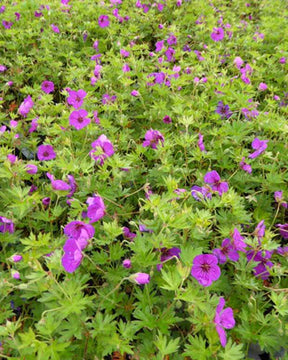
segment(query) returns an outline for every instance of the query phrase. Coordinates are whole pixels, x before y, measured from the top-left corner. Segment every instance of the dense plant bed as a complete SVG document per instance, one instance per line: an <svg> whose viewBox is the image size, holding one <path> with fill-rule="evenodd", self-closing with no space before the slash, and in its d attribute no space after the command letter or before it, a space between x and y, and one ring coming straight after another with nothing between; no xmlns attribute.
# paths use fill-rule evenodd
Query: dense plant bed
<svg viewBox="0 0 288 360"><path fill-rule="evenodd" d="M1 248L0 297L0 359L85 359L232 360L249 359L255 347L269 359L287 359L288 280L287 149L288 78L287 74L288 46L287 4L281 0L214 0L160 0L50 1L25 0L17 2L2 1L0 5L1 43L0 98L0 244Z"/></svg>

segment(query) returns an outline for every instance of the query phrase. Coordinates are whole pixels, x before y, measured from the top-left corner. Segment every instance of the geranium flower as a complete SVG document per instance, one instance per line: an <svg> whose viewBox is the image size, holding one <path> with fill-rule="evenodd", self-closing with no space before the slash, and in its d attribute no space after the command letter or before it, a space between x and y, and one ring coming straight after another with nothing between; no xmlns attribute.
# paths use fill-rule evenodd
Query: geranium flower
<svg viewBox="0 0 288 360"><path fill-rule="evenodd" d="M3 233L7 232L12 233L14 233L15 230L13 221L9 219L5 218L7 217L0 216L0 232Z"/></svg>
<svg viewBox="0 0 288 360"><path fill-rule="evenodd" d="M285 239L288 239L288 225L287 223L285 224L279 224L275 225L279 228L280 235Z"/></svg>
<svg viewBox="0 0 288 360"><path fill-rule="evenodd" d="M65 253L63 257L62 258L62 264L64 268L67 272L72 273L80 266L83 256L81 247L79 245L76 240L72 238L68 238L63 248L63 249Z"/></svg>
<svg viewBox="0 0 288 360"><path fill-rule="evenodd" d="M225 34L223 28L219 27L220 28L213 28L213 32L211 34L211 39L216 42L224 40L223 39Z"/></svg>
<svg viewBox="0 0 288 360"><path fill-rule="evenodd" d="M248 261L254 260L252 261L256 262L260 262L259 263L255 268L254 266L254 275L257 277L261 277L262 280L266 280L268 279L270 275L267 269L267 267L269 268L273 267L273 263L268 260L272 257L272 252L267 250L263 251L261 251L249 250L246 256Z"/></svg>
<svg viewBox="0 0 288 360"><path fill-rule="evenodd" d="M238 261L239 259L239 255L233 244L229 238L227 238L222 241L222 244L220 248L217 248L213 250L213 254L218 258L220 264L222 264L226 263L227 259L228 258L233 261Z"/></svg>
<svg viewBox="0 0 288 360"><path fill-rule="evenodd" d="M177 247L175 247L168 249L164 247L164 248L159 249L161 253L160 259L161 263L162 264L157 264L157 270L160 271L163 266L163 263L175 257L179 258L180 257L181 249Z"/></svg>
<svg viewBox="0 0 288 360"><path fill-rule="evenodd" d="M60 33L60 31L58 27L59 26L57 26L53 24L51 24L51 28L53 32L58 33Z"/></svg>
<svg viewBox="0 0 288 360"><path fill-rule="evenodd" d="M28 114L34 105L34 103L30 95L29 96L25 98L23 102L21 104L18 110L18 111L22 116L26 118Z"/></svg>
<svg viewBox="0 0 288 360"><path fill-rule="evenodd" d="M248 156L251 159L253 159L257 157L262 153L264 152L267 147L267 142L268 144L269 140L260 140L257 138L255 138L252 143L252 148L257 150Z"/></svg>
<svg viewBox="0 0 288 360"><path fill-rule="evenodd" d="M204 177L204 182L205 182L212 185L212 190L218 192L220 196L224 193L228 191L229 187L227 182L222 182L220 177L218 173L217 172L213 170L213 171L206 173L206 175Z"/></svg>
<svg viewBox="0 0 288 360"><path fill-rule="evenodd" d="M81 89L77 91L71 90L67 91L69 92L69 97L67 98L67 102L70 106L71 105L76 109L80 108L82 106L84 98L85 98L87 94L84 90Z"/></svg>
<svg viewBox="0 0 288 360"><path fill-rule="evenodd" d="M70 125L74 127L77 130L79 130L85 127L90 124L91 120L91 119L85 116L89 115L87 111L83 109L79 109L78 111L76 110L71 113L69 117L69 121Z"/></svg>
<svg viewBox="0 0 288 360"><path fill-rule="evenodd" d="M214 320L213 320L216 326L216 330L219 336L221 345L225 348L227 341L226 334L224 329L232 329L235 325L235 321L232 308L229 307L224 310L223 311L225 304L225 300L222 296L219 300L219 303L216 309L216 312Z"/></svg>
<svg viewBox="0 0 288 360"><path fill-rule="evenodd" d="M240 168L246 172L248 172L250 175L252 172L252 168L249 164L245 163L245 158L244 156L239 164Z"/></svg>
<svg viewBox="0 0 288 360"><path fill-rule="evenodd" d="M198 143L198 147L201 152L205 152L206 150L205 151L205 146L203 140L204 137L203 136L200 132L198 135L199 137Z"/></svg>
<svg viewBox="0 0 288 360"><path fill-rule="evenodd" d="M172 122L172 120L170 116L166 115L165 115L162 120L163 120L164 123L168 124Z"/></svg>
<svg viewBox="0 0 288 360"><path fill-rule="evenodd" d="M94 195L93 197L89 197L86 202L88 204L87 215L87 216L90 220L90 224L99 221L105 214L105 210L106 210L104 202L101 196L96 196Z"/></svg>
<svg viewBox="0 0 288 360"><path fill-rule="evenodd" d="M91 144L92 148L92 149L89 153L89 154L101 167L104 163L104 161L107 157L111 157L114 153L114 148L112 144L108 138L103 134L100 137Z"/></svg>
<svg viewBox="0 0 288 360"><path fill-rule="evenodd" d="M222 101L219 101L216 110L214 111L220 115L221 115L221 119L226 119L230 118L233 113L231 112L229 107L228 105L224 105Z"/></svg>
<svg viewBox="0 0 288 360"><path fill-rule="evenodd" d="M38 169L38 167L36 165L32 164L27 164L26 167L26 172L33 175L37 173Z"/></svg>
<svg viewBox="0 0 288 360"><path fill-rule="evenodd" d="M282 207L287 208L288 206L287 202L283 201L283 191L277 191L275 192L274 193L274 197L275 201L281 205Z"/></svg>
<svg viewBox="0 0 288 360"><path fill-rule="evenodd" d="M65 182L61 180L55 180L53 175L49 174L51 173L46 173L47 176L51 182L52 188L57 191L70 191L71 189L70 185Z"/></svg>
<svg viewBox="0 0 288 360"><path fill-rule="evenodd" d="M128 269L131 268L131 260L129 259L125 259L122 263L123 267Z"/></svg>
<svg viewBox="0 0 288 360"><path fill-rule="evenodd" d="M260 83L258 89L260 91L264 91L268 89L268 88L267 84L263 83Z"/></svg>
<svg viewBox="0 0 288 360"><path fill-rule="evenodd" d="M41 145L38 147L37 156L40 161L46 161L51 160L56 158L56 154L54 151L53 147L50 145Z"/></svg>
<svg viewBox="0 0 288 360"><path fill-rule="evenodd" d="M193 185L191 189L191 194L197 201L201 201L204 197L205 200L206 198L211 200L212 196L210 189L207 187L200 187L196 185ZM201 193L202 197L200 195Z"/></svg>
<svg viewBox="0 0 288 360"><path fill-rule="evenodd" d="M144 147L150 147L153 149L157 149L157 147L160 141L161 142L163 147L164 143L164 138L162 134L157 130L156 130L151 129L147 131L145 135L145 140L142 145Z"/></svg>
<svg viewBox="0 0 288 360"><path fill-rule="evenodd" d="M98 25L102 28L108 27L110 23L109 18L109 16L105 15L100 15L98 18Z"/></svg>
<svg viewBox="0 0 288 360"><path fill-rule="evenodd" d="M149 274L145 273L136 273L131 276L131 280L132 279L137 282L136 283L140 284L140 285L149 283L150 282L150 278Z"/></svg>
<svg viewBox="0 0 288 360"><path fill-rule="evenodd" d="M201 286L207 287L211 285L213 281L217 281L221 274L221 271L218 265L218 260L216 256L211 254L204 254L202 255L198 255L194 258L192 267L191 271L191 275L198 281Z"/></svg>
<svg viewBox="0 0 288 360"><path fill-rule="evenodd" d="M50 81L43 81L41 85L41 90L46 93L48 94L54 91L54 83Z"/></svg>

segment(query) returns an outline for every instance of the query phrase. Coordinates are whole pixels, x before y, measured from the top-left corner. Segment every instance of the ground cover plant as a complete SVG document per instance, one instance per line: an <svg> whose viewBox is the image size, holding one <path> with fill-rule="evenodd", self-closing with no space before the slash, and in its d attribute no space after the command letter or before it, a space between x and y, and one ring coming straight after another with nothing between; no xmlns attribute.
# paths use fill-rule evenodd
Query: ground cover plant
<svg viewBox="0 0 288 360"><path fill-rule="evenodd" d="M288 329L288 256L287 119L288 5L282 0L154 0L85 0L17 1L2 1L0 5L0 145L0 259L0 357L4 359L88 359L231 360L250 359L250 346L258 346L267 359L287 359Z"/></svg>

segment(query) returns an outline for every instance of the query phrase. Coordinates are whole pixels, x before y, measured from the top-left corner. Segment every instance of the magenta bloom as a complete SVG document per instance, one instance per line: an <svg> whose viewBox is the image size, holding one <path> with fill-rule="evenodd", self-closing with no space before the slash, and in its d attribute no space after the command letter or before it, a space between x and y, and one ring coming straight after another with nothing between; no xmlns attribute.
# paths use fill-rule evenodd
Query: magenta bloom
<svg viewBox="0 0 288 360"><path fill-rule="evenodd" d="M52 24L51 23L51 28L53 32L58 33L60 33L60 31L58 27L56 25Z"/></svg>
<svg viewBox="0 0 288 360"><path fill-rule="evenodd" d="M203 136L200 132L198 135L199 136L198 145L199 150L202 152L204 151L205 153L205 146L203 140Z"/></svg>
<svg viewBox="0 0 288 360"><path fill-rule="evenodd" d="M279 247L277 248L277 252L278 254L283 256L288 257L288 246L283 246L285 247Z"/></svg>
<svg viewBox="0 0 288 360"><path fill-rule="evenodd" d="M280 235L285 239L288 239L288 225L287 223L285 224L279 224L275 225L279 228Z"/></svg>
<svg viewBox="0 0 288 360"><path fill-rule="evenodd" d="M12 258L13 262L17 263L15 262L19 262L24 258L20 255L16 255L18 254L12 256Z"/></svg>
<svg viewBox="0 0 288 360"><path fill-rule="evenodd" d="M86 202L88 205L87 213L87 217L90 219L90 224L96 222L102 218L105 214L105 210L106 210L104 202L101 196L96 196L94 195L93 197L89 197Z"/></svg>
<svg viewBox="0 0 288 360"><path fill-rule="evenodd" d="M83 109L79 109L78 111L76 110L71 113L69 117L69 121L70 125L74 127L77 130L79 130L87 126L91 121L91 119L87 117L88 113L87 111Z"/></svg>
<svg viewBox="0 0 288 360"><path fill-rule="evenodd" d="M220 177L218 173L217 172L213 170L213 171L206 173L206 175L204 177L204 182L212 185L212 190L218 192L220 196L224 193L228 191L229 187L227 182L222 182Z"/></svg>
<svg viewBox="0 0 288 360"><path fill-rule="evenodd" d="M98 25L102 28L108 27L110 23L109 18L110 17L106 15L102 15L98 17Z"/></svg>
<svg viewBox="0 0 288 360"><path fill-rule="evenodd" d="M227 342L226 334L224 329L232 329L235 325L235 321L232 308L229 307L224 310L223 311L225 304L225 300L222 296L219 300L219 303L216 309L216 313L215 315L214 322L216 326L216 330L219 336L220 340L222 346L225 347Z"/></svg>
<svg viewBox="0 0 288 360"><path fill-rule="evenodd" d="M247 252L247 260L249 261L253 260L255 262L259 262L259 264L255 267L254 268L254 275L257 277L261 277L262 280L266 280L268 279L270 275L267 269L267 267L269 268L273 267L273 263L268 260L272 257L272 252L267 250L255 252L255 250L251 250Z"/></svg>
<svg viewBox="0 0 288 360"><path fill-rule="evenodd" d="M68 104L73 106L76 109L80 108L82 106L84 98L85 98L87 94L84 90L81 89L77 91L71 90L69 92L69 97L67 98L67 102Z"/></svg>
<svg viewBox="0 0 288 360"><path fill-rule="evenodd" d="M17 271L12 271L12 277L15 279L19 280L20 278L20 273Z"/></svg>
<svg viewBox="0 0 288 360"><path fill-rule="evenodd" d="M211 34L211 39L216 42L224 40L223 39L225 34L223 28L219 27L220 28L213 28L213 32Z"/></svg>
<svg viewBox="0 0 288 360"><path fill-rule="evenodd" d="M163 122L167 124L171 123L172 121L171 117L167 115L166 114L163 118Z"/></svg>
<svg viewBox="0 0 288 360"><path fill-rule="evenodd" d="M18 110L19 114L26 118L28 114L34 105L34 103L30 95L29 96L25 98L23 102L21 104Z"/></svg>
<svg viewBox="0 0 288 360"><path fill-rule="evenodd" d="M2 26L3 25L5 29L10 29L12 27L13 23L14 22L8 22L10 21L3 20L2 22Z"/></svg>
<svg viewBox="0 0 288 360"><path fill-rule="evenodd" d="M241 57L237 57L235 58L233 63L235 64L238 69L240 69L244 63L244 62Z"/></svg>
<svg viewBox="0 0 288 360"><path fill-rule="evenodd" d="M260 83L258 89L260 91L264 91L268 89L268 88L267 84L263 83Z"/></svg>
<svg viewBox="0 0 288 360"><path fill-rule="evenodd" d="M264 237L265 233L265 229L266 227L264 223L264 220L262 220L262 222L261 220L255 229L254 233L255 237L256 235L260 244L260 239Z"/></svg>
<svg viewBox="0 0 288 360"><path fill-rule="evenodd" d="M200 187L196 185L193 185L191 189L191 194L194 198L195 200L200 201L204 198L205 199L211 199L212 197L212 195L210 189L207 187Z"/></svg>
<svg viewBox="0 0 288 360"><path fill-rule="evenodd" d="M89 153L89 154L101 167L104 163L104 161L107 157L111 157L114 153L114 148L112 144L108 138L103 134L101 135L100 135L98 139L94 141L91 145L92 149Z"/></svg>
<svg viewBox="0 0 288 360"><path fill-rule="evenodd" d="M150 278L149 274L143 273L136 273L134 279L138 284L143 285L141 284L146 284L150 282Z"/></svg>
<svg viewBox="0 0 288 360"><path fill-rule="evenodd" d="M156 46L155 52L160 52L164 46L164 40L156 42L155 46Z"/></svg>
<svg viewBox="0 0 288 360"><path fill-rule="evenodd" d="M140 96L140 93L136 90L132 90L130 94L134 97L136 97Z"/></svg>
<svg viewBox="0 0 288 360"><path fill-rule="evenodd" d="M198 255L194 258L192 267L191 271L191 275L198 281L201 286L207 287L211 285L213 281L217 281L221 274L221 271L218 265L218 260L216 256L211 254L204 254L202 255Z"/></svg>
<svg viewBox="0 0 288 360"><path fill-rule="evenodd" d="M145 140L142 145L143 147L147 147L149 146L153 149L157 149L157 147L159 143L160 140L162 144L163 147L164 143L164 138L162 134L159 131L151 129L147 131L145 135Z"/></svg>
<svg viewBox="0 0 288 360"><path fill-rule="evenodd" d="M33 175L37 173L38 169L38 167L36 165L32 164L27 164L26 167L26 172Z"/></svg>
<svg viewBox="0 0 288 360"><path fill-rule="evenodd" d="M28 132L31 133L37 130L38 126L38 117L37 117L33 119L32 119L30 128L29 128Z"/></svg>
<svg viewBox="0 0 288 360"><path fill-rule="evenodd" d="M70 185L65 182L61 180L55 180L53 175L49 174L51 173L46 173L47 177L50 179L51 183L53 189L57 191L70 191L71 189Z"/></svg>
<svg viewBox="0 0 288 360"><path fill-rule="evenodd" d="M7 69L8 68L4 65L0 65L0 73L5 72Z"/></svg>
<svg viewBox="0 0 288 360"><path fill-rule="evenodd" d="M54 91L54 83L50 81L43 81L41 85L41 90L46 93L48 94Z"/></svg>
<svg viewBox="0 0 288 360"><path fill-rule="evenodd" d="M84 222L80 221L73 221L71 222L65 226L64 231L65 235L66 235L70 238L75 240L81 249L82 250L87 246L88 242L88 240L92 238L94 236L95 230L93 226L89 224L85 224Z"/></svg>
<svg viewBox="0 0 288 360"><path fill-rule="evenodd" d="M13 221L9 219L5 218L7 217L0 216L0 232L3 233L7 232L12 233L14 233L15 230Z"/></svg>
<svg viewBox="0 0 288 360"><path fill-rule="evenodd" d="M80 265L83 257L81 249L79 245L76 240L72 238L68 238L63 248L63 249L65 253L63 257L62 258L62 264L65 270L70 273L73 273Z"/></svg>
<svg viewBox="0 0 288 360"><path fill-rule="evenodd" d="M123 267L128 269L131 268L131 260L129 259L125 259L122 263Z"/></svg>
<svg viewBox="0 0 288 360"><path fill-rule="evenodd" d="M220 115L221 115L221 119L226 119L230 118L233 113L231 112L229 107L228 105L224 105L222 101L219 101L216 110L214 111Z"/></svg>
<svg viewBox="0 0 288 360"><path fill-rule="evenodd" d="M283 191L277 191L275 192L274 193L274 197L276 202L280 204L282 207L287 208L288 206L287 202L283 201Z"/></svg>
<svg viewBox="0 0 288 360"><path fill-rule="evenodd" d="M268 144L269 140L260 140L257 138L255 138L252 143L252 148L257 150L248 156L251 159L253 159L257 157L262 153L264 152L267 147L267 142Z"/></svg>
<svg viewBox="0 0 288 360"><path fill-rule="evenodd" d="M134 239L137 235L135 233L131 232L129 228L128 227L124 227L122 228L123 232L123 236L131 241L135 240Z"/></svg>
<svg viewBox="0 0 288 360"><path fill-rule="evenodd" d="M246 172L250 174L252 173L252 168L249 164L245 163L245 158L244 156L239 164L240 168Z"/></svg>
<svg viewBox="0 0 288 360"><path fill-rule="evenodd" d="M227 260L228 258L233 261L238 261L239 259L239 255L234 246L229 238L227 238L223 240L221 247L213 250L213 254L218 258L220 264L224 264Z"/></svg>
<svg viewBox="0 0 288 360"><path fill-rule="evenodd" d="M232 243L234 247L234 249L238 251L242 251L245 252L245 248L247 247L246 243L243 241L244 239L241 235L237 228L235 228L232 235L233 242Z"/></svg>
<svg viewBox="0 0 288 360"><path fill-rule="evenodd" d="M46 161L51 160L56 158L56 154L54 151L53 147L50 145L41 145L38 147L37 156L40 161Z"/></svg>
<svg viewBox="0 0 288 360"><path fill-rule="evenodd" d="M174 247L169 249L165 248L160 248L161 256L160 258L161 264L157 264L157 270L160 271L163 266L163 263L175 257L179 258L180 257L181 249L177 247Z"/></svg>

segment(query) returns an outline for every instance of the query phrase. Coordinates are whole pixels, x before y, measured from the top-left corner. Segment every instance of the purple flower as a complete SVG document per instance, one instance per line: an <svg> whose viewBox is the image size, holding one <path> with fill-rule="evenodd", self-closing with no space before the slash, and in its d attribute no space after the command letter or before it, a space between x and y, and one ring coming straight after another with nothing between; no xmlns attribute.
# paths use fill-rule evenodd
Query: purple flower
<svg viewBox="0 0 288 360"><path fill-rule="evenodd" d="M41 85L41 90L46 93L48 94L54 91L54 83L50 81L43 81Z"/></svg>
<svg viewBox="0 0 288 360"><path fill-rule="evenodd" d="M5 29L10 29L12 27L13 23L14 22L8 22L10 21L3 20L2 22L2 26L3 25Z"/></svg>
<svg viewBox="0 0 288 360"><path fill-rule="evenodd" d="M239 164L240 168L246 172L248 172L250 175L252 172L252 168L249 164L245 163L245 158L244 156Z"/></svg>
<svg viewBox="0 0 288 360"><path fill-rule="evenodd" d="M74 176L70 175L67 175L68 180L70 187L71 190L70 191L68 195L66 196L69 198L71 198L77 189L77 186Z"/></svg>
<svg viewBox="0 0 288 360"><path fill-rule="evenodd" d="M160 52L164 46L164 40L156 42L155 46L156 46L155 52Z"/></svg>
<svg viewBox="0 0 288 360"><path fill-rule="evenodd" d="M8 68L4 65L0 65L0 73L2 73L6 71L7 69Z"/></svg>
<svg viewBox="0 0 288 360"><path fill-rule="evenodd" d="M238 261L239 259L239 255L234 246L229 238L227 238L223 240L221 247L213 250L213 254L218 258L220 264L224 264L227 260L227 258L228 258L233 261Z"/></svg>
<svg viewBox="0 0 288 360"><path fill-rule="evenodd" d="M16 255L18 254L12 256L12 258L13 262L17 263L15 262L19 262L24 258L20 255Z"/></svg>
<svg viewBox="0 0 288 360"><path fill-rule="evenodd" d="M120 52L121 56L125 57L123 58L129 57L130 53L130 52L124 49L121 49Z"/></svg>
<svg viewBox="0 0 288 360"><path fill-rule="evenodd" d="M284 246L286 247L279 247L277 248L277 252L278 254L283 256L288 257L288 246Z"/></svg>
<svg viewBox="0 0 288 360"><path fill-rule="evenodd" d="M53 147L50 145L41 145L38 147L37 156L40 161L46 161L51 160L56 158L56 154L54 151Z"/></svg>
<svg viewBox="0 0 288 360"><path fill-rule="evenodd" d="M7 7L3 5L3 6L0 7L0 13L4 13L4 12L6 8Z"/></svg>
<svg viewBox="0 0 288 360"><path fill-rule="evenodd" d="M37 173L38 169L38 167L36 165L32 164L27 164L26 167L26 172L33 175Z"/></svg>
<svg viewBox="0 0 288 360"><path fill-rule="evenodd" d="M202 152L204 151L205 153L205 146L203 140L203 136L200 132L198 135L199 136L198 145L199 150Z"/></svg>
<svg viewBox="0 0 288 360"><path fill-rule="evenodd" d="M192 267L191 271L191 275L198 281L201 286L207 287L211 285L213 281L215 281L220 277L221 273L221 271L218 265L218 260L216 256L211 254L201 254L203 255L198 255L194 258Z"/></svg>
<svg viewBox="0 0 288 360"><path fill-rule="evenodd" d="M275 225L279 228L280 235L285 239L288 239L288 224L286 223L284 224L279 224Z"/></svg>
<svg viewBox="0 0 288 360"><path fill-rule="evenodd" d="M86 202L88 205L87 212L87 216L90 220L90 224L99 221L103 216L104 218L106 208L103 200L101 197L102 196L96 196L94 195L93 197L89 197Z"/></svg>
<svg viewBox="0 0 288 360"><path fill-rule="evenodd" d="M132 89L131 94L133 97L137 97L141 95L140 94L137 90L133 90Z"/></svg>
<svg viewBox="0 0 288 360"><path fill-rule="evenodd" d="M166 114L163 118L163 122L167 124L171 123L172 121L171 117L167 115Z"/></svg>
<svg viewBox="0 0 288 360"><path fill-rule="evenodd" d="M107 104L111 104L115 102L117 98L117 96L115 95L111 96L108 94L103 94L102 99L102 103L103 105Z"/></svg>
<svg viewBox="0 0 288 360"><path fill-rule="evenodd" d="M103 134L101 135L100 135L98 139L94 141L91 145L92 149L89 153L90 157L92 157L101 167L104 163L104 161L107 157L111 157L114 153L114 148L112 144L108 138Z"/></svg>
<svg viewBox="0 0 288 360"><path fill-rule="evenodd" d="M102 28L108 27L110 23L109 18L109 16L105 15L100 15L98 18L98 25Z"/></svg>
<svg viewBox="0 0 288 360"><path fill-rule="evenodd" d="M227 341L226 334L224 329L232 329L235 325L235 321L232 308L229 307L224 310L223 311L225 304L225 300L222 296L219 300L219 303L216 309L216 313L215 315L214 322L216 326L216 330L219 336L221 345L225 348Z"/></svg>
<svg viewBox="0 0 288 360"><path fill-rule="evenodd" d="M67 102L68 104L73 106L76 109L80 108L82 106L84 98L85 98L87 94L84 90L81 89L77 91L71 90L69 92L69 97L67 98Z"/></svg>
<svg viewBox="0 0 288 360"><path fill-rule="evenodd" d="M175 51L174 49L169 47L165 52L166 58L167 56L167 61L169 62L173 62L175 61L174 54L175 56Z"/></svg>
<svg viewBox="0 0 288 360"><path fill-rule="evenodd" d="M163 147L164 145L164 138L162 134L157 130L153 130L152 128L146 132L145 136L145 140L142 145L143 147L147 147L149 146L153 149L157 149L157 147L160 141L161 141Z"/></svg>
<svg viewBox="0 0 288 360"><path fill-rule="evenodd" d="M128 227L124 227L122 228L124 237L130 240L130 241L134 241L133 240L137 235L135 233L131 232L129 228Z"/></svg>
<svg viewBox="0 0 288 360"><path fill-rule="evenodd" d="M213 171L206 173L206 175L204 177L204 182L212 185L212 190L218 192L220 196L224 193L228 191L229 187L227 182L222 182L220 177L218 173L217 172L213 170Z"/></svg>
<svg viewBox="0 0 288 360"><path fill-rule="evenodd" d="M76 110L71 113L69 117L69 121L70 125L74 127L77 130L79 130L85 127L89 124L90 124L91 120L91 119L85 116L89 115L87 111L83 109L79 109L78 111Z"/></svg>
<svg viewBox="0 0 288 360"><path fill-rule="evenodd" d="M259 251L251 250L247 252L247 260L250 262L252 260L255 262L259 262L259 264L255 267L254 268L254 275L257 277L261 277L262 280L266 280L268 279L270 274L269 273L267 269L268 266L269 268L273 267L273 263L268 260L272 257L272 252L267 250L263 251Z"/></svg>
<svg viewBox="0 0 288 360"><path fill-rule="evenodd" d="M15 279L19 280L20 278L20 273L17 271L12 270L12 277Z"/></svg>
<svg viewBox="0 0 288 360"><path fill-rule="evenodd" d="M19 114L26 118L28 114L32 108L34 104L34 103L30 95L29 96L25 98L23 102L21 104L18 110Z"/></svg>
<svg viewBox="0 0 288 360"><path fill-rule="evenodd" d="M268 89L268 88L267 84L263 83L260 83L258 89L260 91L264 91Z"/></svg>
<svg viewBox="0 0 288 360"><path fill-rule="evenodd" d="M52 31L56 33L60 33L60 31L58 27L56 25L52 24L51 25Z"/></svg>
<svg viewBox="0 0 288 360"><path fill-rule="evenodd" d="M167 40L168 45L177 45L177 40L176 36L172 34L172 36L171 34Z"/></svg>
<svg viewBox="0 0 288 360"><path fill-rule="evenodd" d="M256 151L249 155L248 158L253 159L257 157L262 153L264 152L267 147L267 142L268 144L269 140L260 140L257 138L255 138L252 143L251 145L253 149L257 150Z"/></svg>
<svg viewBox="0 0 288 360"><path fill-rule="evenodd" d="M149 274L145 273L137 273L133 275L134 280L139 284L142 285L142 284L146 284L150 282L150 278Z"/></svg>
<svg viewBox="0 0 288 360"><path fill-rule="evenodd" d="M131 268L131 260L129 259L125 259L122 263L123 267L128 269Z"/></svg>
<svg viewBox="0 0 288 360"><path fill-rule="evenodd" d="M7 157L8 161L12 164L13 164L18 160L17 156L16 156L13 154L8 154Z"/></svg>
<svg viewBox="0 0 288 360"><path fill-rule="evenodd" d="M221 119L226 119L230 118L233 113L231 112L229 107L228 105L224 105L222 101L219 101L216 110L214 111L220 115L221 115Z"/></svg>
<svg viewBox="0 0 288 360"><path fill-rule="evenodd" d="M139 230L140 232L153 233L153 230L149 229L143 224L139 224Z"/></svg>
<svg viewBox="0 0 288 360"><path fill-rule="evenodd" d="M55 191L70 191L71 189L70 185L65 182L61 180L54 180L54 176L49 173L46 173L47 177L50 179L52 187Z"/></svg>
<svg viewBox="0 0 288 360"><path fill-rule="evenodd" d="M235 58L233 63L235 64L238 69L240 69L244 63L244 62L241 57L237 57Z"/></svg>
<svg viewBox="0 0 288 360"><path fill-rule="evenodd" d="M51 199L48 197L46 197L42 199L42 203L44 206L48 206L50 203Z"/></svg>
<svg viewBox="0 0 288 360"><path fill-rule="evenodd" d="M244 239L241 235L237 228L235 228L232 235L233 242L232 243L235 250L245 252L245 248L247 247L246 243L243 241Z"/></svg>
<svg viewBox="0 0 288 360"><path fill-rule="evenodd" d="M255 229L254 234L258 239L259 245L260 243L260 239L264 237L265 233L265 229L266 227L264 223L264 220L262 220L262 222L261 220Z"/></svg>
<svg viewBox="0 0 288 360"><path fill-rule="evenodd" d="M191 189L191 194L197 201L201 201L203 198L206 199L211 199L212 197L212 195L209 188L205 187L200 187L196 185L194 185Z"/></svg>
<svg viewBox="0 0 288 360"><path fill-rule="evenodd" d="M5 218L7 217L0 216L0 232L3 233L8 232L12 234L15 230L14 228L14 224L12 220Z"/></svg>
<svg viewBox="0 0 288 360"><path fill-rule="evenodd" d="M63 257L62 258L62 264L66 272L73 273L80 265L83 257L81 249L79 245L76 240L72 238L68 238L63 248L63 249L65 253Z"/></svg>
<svg viewBox="0 0 288 360"><path fill-rule="evenodd" d="M286 62L286 58L285 57L281 57L279 60L280 65L281 64L285 64Z"/></svg>
<svg viewBox="0 0 288 360"><path fill-rule="evenodd" d="M255 109L250 110L246 108L242 108L241 111L244 115L246 119L250 120L258 116L259 114L259 112Z"/></svg>
<svg viewBox="0 0 288 360"><path fill-rule="evenodd" d="M70 238L75 240L79 246L82 251L87 245L88 243L88 240L92 238L94 236L95 230L93 226L89 224L85 224L84 222L80 221L72 221L65 226L64 230L64 234L68 236Z"/></svg>
<svg viewBox="0 0 288 360"><path fill-rule="evenodd" d="M160 249L161 255L160 260L162 263L167 261L174 257L178 257L179 259L181 251L180 248L176 247L175 247L168 249L164 247Z"/></svg>
<svg viewBox="0 0 288 360"><path fill-rule="evenodd" d="M287 208L288 206L287 202L283 201L283 191L277 191L275 192L274 193L274 197L276 202L280 204L282 207Z"/></svg>
<svg viewBox="0 0 288 360"><path fill-rule="evenodd" d="M211 39L216 42L224 40L223 39L225 34L224 33L224 32L223 28L219 27L220 28L213 28L213 32L211 34Z"/></svg>
<svg viewBox="0 0 288 360"><path fill-rule="evenodd" d="M28 132L31 133L37 130L38 126L38 117L37 117L33 119L32 119L30 128L29 128Z"/></svg>

